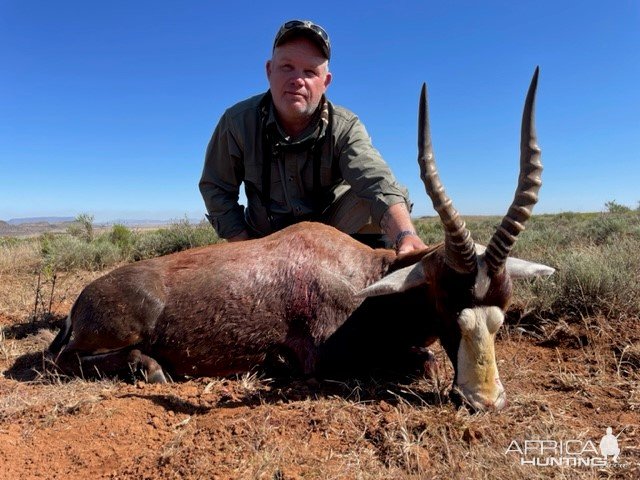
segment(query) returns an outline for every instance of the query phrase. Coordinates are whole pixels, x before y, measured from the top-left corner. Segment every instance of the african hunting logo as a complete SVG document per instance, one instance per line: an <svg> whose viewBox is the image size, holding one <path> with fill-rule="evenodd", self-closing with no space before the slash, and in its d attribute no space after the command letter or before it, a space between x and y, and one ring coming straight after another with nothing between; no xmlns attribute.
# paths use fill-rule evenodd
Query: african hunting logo
<svg viewBox="0 0 640 480"><path fill-rule="evenodd" d="M569 440L542 439L518 441L513 440L506 450L504 455L519 455L520 464L541 467L619 467L623 468L631 465L618 460L622 450L618 443L618 438L623 431L614 436L611 427L607 427L606 434L598 441L573 439Z"/></svg>

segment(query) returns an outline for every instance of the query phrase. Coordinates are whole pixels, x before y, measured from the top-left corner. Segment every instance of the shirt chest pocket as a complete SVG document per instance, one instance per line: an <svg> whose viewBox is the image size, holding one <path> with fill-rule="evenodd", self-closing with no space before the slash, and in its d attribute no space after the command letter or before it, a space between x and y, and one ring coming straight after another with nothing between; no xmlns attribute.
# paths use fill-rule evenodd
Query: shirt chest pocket
<svg viewBox="0 0 640 480"><path fill-rule="evenodd" d="M270 182L270 190L269 195L272 201L280 205L286 205L286 198L283 189L282 181L278 165L276 161L271 161L270 164L271 169ZM245 163L245 181L248 185L250 189L260 193L261 196L263 192L263 186L262 165L259 163Z"/></svg>
<svg viewBox="0 0 640 480"><path fill-rule="evenodd" d="M335 184L337 180L335 165L326 145L322 146L322 154L319 159L311 151L305 152L306 157L303 162L303 166L300 172L304 187L308 191L312 191L314 183L314 161L319 161L319 169L320 187L324 189L329 187Z"/></svg>

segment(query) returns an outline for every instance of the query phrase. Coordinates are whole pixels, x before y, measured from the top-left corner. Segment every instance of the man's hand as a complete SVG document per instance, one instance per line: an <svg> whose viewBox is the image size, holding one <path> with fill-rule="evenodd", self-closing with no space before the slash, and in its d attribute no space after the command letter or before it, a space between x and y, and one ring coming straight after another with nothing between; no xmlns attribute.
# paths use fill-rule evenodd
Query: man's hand
<svg viewBox="0 0 640 480"><path fill-rule="evenodd" d="M381 223L381 227L384 232L395 244L396 252L402 254L421 249L428 248L417 234L415 229L411 221L409 213L404 203L399 203L393 205L387 209L382 218Z"/></svg>
<svg viewBox="0 0 640 480"><path fill-rule="evenodd" d="M395 246L397 254L401 254L408 253L415 250L419 250L427 248L427 247L419 236L415 233L411 235L404 236Z"/></svg>

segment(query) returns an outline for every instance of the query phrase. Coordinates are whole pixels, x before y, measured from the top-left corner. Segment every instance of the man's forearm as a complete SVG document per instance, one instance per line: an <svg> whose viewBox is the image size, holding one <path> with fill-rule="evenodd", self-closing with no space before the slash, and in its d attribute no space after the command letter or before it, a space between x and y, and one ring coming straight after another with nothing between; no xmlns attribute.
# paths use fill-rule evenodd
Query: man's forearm
<svg viewBox="0 0 640 480"><path fill-rule="evenodd" d="M393 243L398 253L403 253L422 248L426 248L426 246L417 234L416 230L411 220L409 212L404 202L400 202L389 207L382 217L380 224L383 231Z"/></svg>
<svg viewBox="0 0 640 480"><path fill-rule="evenodd" d="M404 202L400 202L390 206L383 215L380 224L381 227L384 232L391 240L396 241L396 237L401 233L406 231L410 231L415 233L415 229L413 225L407 208Z"/></svg>

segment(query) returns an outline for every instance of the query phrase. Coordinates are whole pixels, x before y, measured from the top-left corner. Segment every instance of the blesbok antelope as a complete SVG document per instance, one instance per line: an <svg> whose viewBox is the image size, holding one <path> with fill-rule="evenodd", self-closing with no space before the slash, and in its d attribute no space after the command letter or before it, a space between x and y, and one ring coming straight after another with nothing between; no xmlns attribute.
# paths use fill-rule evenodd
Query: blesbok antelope
<svg viewBox="0 0 640 480"><path fill-rule="evenodd" d="M414 351L439 339L455 368L454 386L474 408L501 408L505 402L504 389L499 379L494 352L494 338L512 294L512 278L550 275L553 268L507 257L537 201L542 169L534 124L534 106L538 72L536 68L526 99L522 121L520 175L513 203L486 248L476 244L443 189L436 168L430 137L425 84L422 89L419 114L419 164L425 187L444 226L445 242L423 251L398 256L393 250L370 248L331 227L313 223L300 223L261 239L197 248L120 267L87 285L73 306L65 324L49 348L58 367L68 374L114 373L132 368L144 371L149 382L166 382L165 372L181 376L220 376L246 371L263 362L270 354L286 352L304 374L328 376L380 366L395 366L410 362Z"/></svg>

